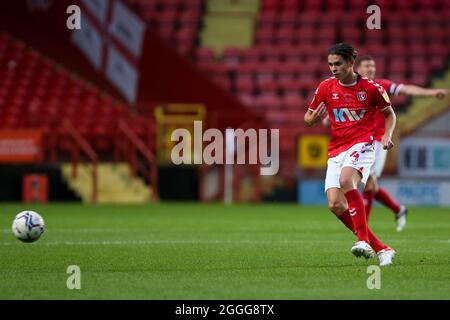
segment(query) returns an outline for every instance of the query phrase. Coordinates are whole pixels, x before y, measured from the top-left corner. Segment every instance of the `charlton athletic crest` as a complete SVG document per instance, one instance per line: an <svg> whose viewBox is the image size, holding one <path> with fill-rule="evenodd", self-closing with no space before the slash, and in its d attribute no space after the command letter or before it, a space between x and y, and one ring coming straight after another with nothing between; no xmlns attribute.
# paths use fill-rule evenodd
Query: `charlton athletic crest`
<svg viewBox="0 0 450 320"><path fill-rule="evenodd" d="M363 101L367 100L367 93L365 91L361 91L357 93L357 97L358 101Z"/></svg>

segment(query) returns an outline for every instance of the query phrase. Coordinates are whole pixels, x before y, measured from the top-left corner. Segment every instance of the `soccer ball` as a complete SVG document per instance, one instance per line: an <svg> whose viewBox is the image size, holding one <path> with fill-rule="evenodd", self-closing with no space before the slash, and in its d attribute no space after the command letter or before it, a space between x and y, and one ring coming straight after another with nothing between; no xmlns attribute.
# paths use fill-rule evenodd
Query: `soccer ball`
<svg viewBox="0 0 450 320"><path fill-rule="evenodd" d="M43 218L37 213L33 211L23 211L16 215L12 225L12 231L16 238L24 242L30 243L38 240L43 233L45 226Z"/></svg>

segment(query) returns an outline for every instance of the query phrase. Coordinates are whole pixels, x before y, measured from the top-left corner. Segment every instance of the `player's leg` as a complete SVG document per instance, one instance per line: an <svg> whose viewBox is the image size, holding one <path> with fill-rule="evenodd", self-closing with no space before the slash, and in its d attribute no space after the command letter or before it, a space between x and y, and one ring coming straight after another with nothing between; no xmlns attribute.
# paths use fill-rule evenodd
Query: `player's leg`
<svg viewBox="0 0 450 320"><path fill-rule="evenodd" d="M396 220L396 229L399 233L405 228L406 224L406 219L408 211L405 205L401 205L394 200L384 188L378 188L378 190L375 194L375 199L382 204L392 210L395 216Z"/></svg>
<svg viewBox="0 0 450 320"><path fill-rule="evenodd" d="M330 209L336 216L350 231L356 235L356 232L354 227L352 218L349 213L347 201L341 189L337 188L331 188L327 190L327 194L328 204ZM369 243L371 246L377 253L389 247L383 244L368 227L368 233Z"/></svg>
<svg viewBox="0 0 450 320"><path fill-rule="evenodd" d="M361 254L365 256L369 255L373 252L370 246L373 242L373 248L377 251L381 250L387 246L380 242L370 229L367 224L364 202L357 189L359 182L366 184L370 174L375 158L374 145L369 143L360 143L355 145L347 151L343 161L343 168L341 172L340 181L341 188L345 195L348 205L350 215L359 240L351 250L356 255Z"/></svg>
<svg viewBox="0 0 450 320"><path fill-rule="evenodd" d="M352 220L353 226L358 238L358 242L351 249L353 254L358 257L363 256L369 258L374 255L373 251L380 255L379 256L380 265L387 265L392 263L393 253L395 256L395 251L380 241L367 225L364 203L356 187L361 179L361 174L355 169L350 167L346 167L342 169L341 182L345 191L345 195L350 209L343 212L339 218L344 222L349 218Z"/></svg>
<svg viewBox="0 0 450 320"><path fill-rule="evenodd" d="M377 187L377 183L376 178L377 177L370 175L364 189L363 196L365 205L367 221L369 221L370 216L373 205L375 195L375 191Z"/></svg>
<svg viewBox="0 0 450 320"><path fill-rule="evenodd" d="M357 186L361 180L361 176L360 172L356 169L352 167L344 167L341 172L340 181L341 188L347 201L350 215L352 219L357 235L359 241L364 241L369 243L368 235L367 230L367 223L364 203L361 196L358 191Z"/></svg>
<svg viewBox="0 0 450 320"><path fill-rule="evenodd" d="M387 155L387 151L383 149L381 144L377 140L375 143L375 160L374 164L371 169L371 176L375 177L374 183L371 188L374 192L373 194L375 199L382 204L387 207L391 209L396 216L396 228L398 232L402 231L406 224L406 219L408 211L405 206L401 205L394 200L385 189L379 187L376 179L380 177L383 171L385 164ZM371 193L367 196L370 197Z"/></svg>
<svg viewBox="0 0 450 320"><path fill-rule="evenodd" d="M352 218L349 213L347 200L344 195L341 189L336 187L331 187L326 190L329 208L336 216L350 231L356 235L356 232L354 227ZM371 246L377 253L388 248L390 248L382 243L378 239L368 227L368 234L369 242ZM330 185L330 177L328 174L328 181ZM386 256L386 254L383 254L382 257Z"/></svg>
<svg viewBox="0 0 450 320"><path fill-rule="evenodd" d="M333 212L336 216L352 233L356 234L351 216L349 214L347 201L341 189L336 187L334 187L326 190L329 208L331 212Z"/></svg>
<svg viewBox="0 0 450 320"><path fill-rule="evenodd" d="M351 232L355 233L352 220L348 212L348 206L347 201L340 187L339 178L340 178L342 161L344 155L342 154L328 160L327 167L326 177L325 182L325 190L327 198L330 211L334 213L337 218L341 220L341 221Z"/></svg>
<svg viewBox="0 0 450 320"><path fill-rule="evenodd" d="M376 193L378 189L377 178L380 176L383 169L387 153L387 151L383 149L383 145L378 141L374 141L375 159L373 164L370 170L370 175L367 182L363 193L366 209L367 221L369 221L371 211Z"/></svg>

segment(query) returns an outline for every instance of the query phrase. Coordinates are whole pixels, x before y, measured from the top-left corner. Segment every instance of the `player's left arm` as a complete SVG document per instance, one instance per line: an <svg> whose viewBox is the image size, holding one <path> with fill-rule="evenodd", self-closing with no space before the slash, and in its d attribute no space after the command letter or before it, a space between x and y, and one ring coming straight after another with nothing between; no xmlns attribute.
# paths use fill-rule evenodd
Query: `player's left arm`
<svg viewBox="0 0 450 320"><path fill-rule="evenodd" d="M450 95L450 89L441 89L443 88L438 89L424 88L419 86L413 85L407 85L403 84L399 89L398 93L399 95L414 96L432 96L440 99L444 99L446 96Z"/></svg>
<svg viewBox="0 0 450 320"><path fill-rule="evenodd" d="M373 100L375 105L378 110L382 112L385 118L385 129L384 134L381 139L381 142L383 146L383 149L387 150L391 149L394 145L392 141L392 138L396 123L396 116L391 104L388 94L382 86L376 84L373 88Z"/></svg>
<svg viewBox="0 0 450 320"><path fill-rule="evenodd" d="M392 138L396 123L396 116L394 111L392 107L390 106L389 106L382 110L382 112L385 118L385 132L381 139L381 142L383 146L383 149L387 150L391 149L394 145Z"/></svg>

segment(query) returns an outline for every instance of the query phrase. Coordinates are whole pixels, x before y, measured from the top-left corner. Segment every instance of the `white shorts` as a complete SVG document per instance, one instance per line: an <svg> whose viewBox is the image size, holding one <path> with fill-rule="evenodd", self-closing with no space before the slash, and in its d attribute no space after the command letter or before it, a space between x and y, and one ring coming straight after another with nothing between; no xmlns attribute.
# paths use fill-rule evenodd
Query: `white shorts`
<svg viewBox="0 0 450 320"><path fill-rule="evenodd" d="M373 143L359 143L354 145L349 149L332 158L328 158L327 172L325 182L325 192L331 188L340 188L340 181L339 183L342 168L347 167L351 167L356 169L362 174L362 178L361 182L365 184L370 174L371 170L370 170L375 160L375 148Z"/></svg>
<svg viewBox="0 0 450 320"><path fill-rule="evenodd" d="M375 160L373 165L371 169L370 175L375 177L378 178L381 176L384 169L385 164L388 151L383 149L383 146L381 142L377 141L375 141Z"/></svg>

